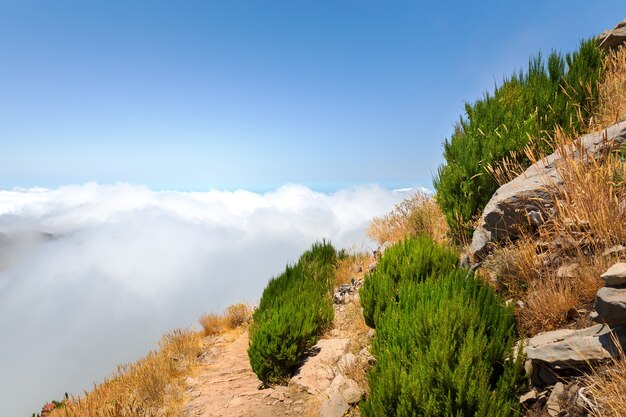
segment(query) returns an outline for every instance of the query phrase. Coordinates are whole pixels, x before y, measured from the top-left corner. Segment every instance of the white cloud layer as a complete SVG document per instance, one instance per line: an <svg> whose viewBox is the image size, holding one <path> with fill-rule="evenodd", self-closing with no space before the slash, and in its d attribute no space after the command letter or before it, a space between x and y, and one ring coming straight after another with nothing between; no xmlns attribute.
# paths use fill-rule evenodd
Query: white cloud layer
<svg viewBox="0 0 626 417"><path fill-rule="evenodd" d="M246 191L156 192L142 186L121 183L108 186L90 183L50 189L35 188L0 191L0 367L0 403L7 415L29 415L46 401L61 398L64 392L79 393L110 373L116 364L134 360L148 351L165 331L178 327L188 327L203 313L220 310L229 304L243 300L256 301L269 278L281 272L287 262L292 262L317 239L330 239L338 248L364 244L366 224L372 217L386 213L407 194L407 190L393 192L377 186L364 186L341 190L332 194L319 193L298 185L286 185L273 192L261 194Z"/></svg>

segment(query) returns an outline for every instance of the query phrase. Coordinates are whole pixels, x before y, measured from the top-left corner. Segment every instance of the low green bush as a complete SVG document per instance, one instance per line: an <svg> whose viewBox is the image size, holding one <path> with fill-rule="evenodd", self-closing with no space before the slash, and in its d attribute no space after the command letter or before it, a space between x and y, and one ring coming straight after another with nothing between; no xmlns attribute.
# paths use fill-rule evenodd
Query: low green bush
<svg viewBox="0 0 626 417"><path fill-rule="evenodd" d="M376 327L378 318L390 304L396 304L398 296L397 292L404 281L418 282L433 274L443 274L454 269L459 262L458 253L451 249L438 245L429 237L423 235L416 238L411 238L393 245L385 251L374 271L365 277L363 286L360 291L360 298L366 323L370 327Z"/></svg>
<svg viewBox="0 0 626 417"><path fill-rule="evenodd" d="M493 94L486 93L483 98L471 104L466 104L465 117L461 118L451 138L444 143L444 153L445 163L439 167L434 183L436 198L456 238L461 241L468 238L471 231L471 221L477 217L498 187L494 178L485 169L490 165L501 163L505 157L523 166L529 166L529 161L522 149L528 144L541 151L550 151L555 130L559 125L568 135L583 132L593 112L598 99L598 85L602 72L602 53L596 46L595 39L582 41L576 52L569 54L551 53L545 62L540 55L531 59L526 72L520 71L496 87Z"/></svg>
<svg viewBox="0 0 626 417"><path fill-rule="evenodd" d="M336 252L330 243L323 242L314 244L312 248L303 254L295 265L287 267L281 275L270 280L264 291L258 307L253 315L253 322L249 328L250 340L248 353L252 369L263 383L279 383L289 376L297 365L305 351L315 344L319 335L332 324L334 313L331 295Z"/></svg>
<svg viewBox="0 0 626 417"><path fill-rule="evenodd" d="M519 415L518 391L521 363L508 361L515 338L513 311L505 306L492 290L461 270L456 270L441 276L435 274L421 282L405 281L398 292L398 303L386 309L379 319L371 353L377 358L376 366L368 373L370 393L362 407L363 416L510 416Z"/></svg>

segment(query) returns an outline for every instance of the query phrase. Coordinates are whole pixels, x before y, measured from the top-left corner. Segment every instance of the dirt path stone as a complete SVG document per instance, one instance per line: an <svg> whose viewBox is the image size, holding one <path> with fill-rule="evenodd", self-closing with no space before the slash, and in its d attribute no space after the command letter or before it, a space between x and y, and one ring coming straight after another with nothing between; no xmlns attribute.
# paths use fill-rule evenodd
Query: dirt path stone
<svg viewBox="0 0 626 417"><path fill-rule="evenodd" d="M286 416L319 416L319 402L317 398L293 387L280 387L258 390L260 382L250 367L247 353L248 343L247 330L239 334L233 334L218 338L204 356L202 363L193 376L187 379L189 400L180 417L263 417Z"/></svg>
<svg viewBox="0 0 626 417"><path fill-rule="evenodd" d="M356 404L362 396L366 385L364 369L370 358L368 347L370 342L369 330L364 323L359 302L358 291L363 279L363 274L360 269L352 285L344 284L345 290L340 299L335 301L335 318L332 330L317 343L303 360L301 366L287 385L259 390L260 382L251 369L247 352L249 342L247 329L240 329L212 339L192 377L187 379L187 403L180 417L255 417L300 416L313 417L360 416Z"/></svg>

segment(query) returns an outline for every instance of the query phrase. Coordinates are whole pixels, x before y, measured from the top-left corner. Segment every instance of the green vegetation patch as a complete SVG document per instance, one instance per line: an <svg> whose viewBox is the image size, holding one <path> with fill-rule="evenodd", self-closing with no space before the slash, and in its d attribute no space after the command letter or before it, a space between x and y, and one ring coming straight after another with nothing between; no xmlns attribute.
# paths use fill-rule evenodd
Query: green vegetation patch
<svg viewBox="0 0 626 417"><path fill-rule="evenodd" d="M461 118L451 138L444 143L444 153L445 163L439 167L437 176L434 181L438 201L455 236L461 240L468 237L471 231L470 222L477 217L498 187L494 178L485 170L488 166L500 163L506 158L525 167L530 163L524 151L525 145L540 151L549 151L554 142L554 131L560 126L566 134L577 134L584 131L598 100L598 85L602 72L602 53L592 40L582 41L577 52L564 55L553 51L545 62L540 54L531 59L526 72L520 71L496 87L493 94L486 93L484 98L466 106L465 117Z"/></svg>
<svg viewBox="0 0 626 417"><path fill-rule="evenodd" d="M368 374L370 393L362 407L363 416L508 416L519 415L518 393L521 380L521 359L513 362L510 358L515 337L515 325L513 311L488 287L463 270L449 268L449 262L444 256L441 267L430 266L433 273L419 280L399 278L396 289L397 302L388 304L378 317L372 352L377 359L376 365ZM384 257L407 257L402 251L386 251ZM396 259L396 263L403 264L407 259Z"/></svg>
<svg viewBox="0 0 626 417"><path fill-rule="evenodd" d="M428 237L423 235L416 238L412 238L396 244L387 249L373 272L365 277L364 284L360 291L360 298L366 323L370 327L376 327L378 317L385 311L388 306L396 303L398 299L398 289L406 282L418 282L433 274L443 274L454 269L459 261L458 253L451 249L438 245Z"/></svg>
<svg viewBox="0 0 626 417"><path fill-rule="evenodd" d="M263 383L279 383L291 374L299 362L304 352L315 344L319 335L332 324L334 313L331 294L332 290L334 266L336 261L336 251L330 243L323 242L314 244L312 248L301 256L297 264L287 267L281 275L270 280L263 293L259 306L253 315L253 322L249 329L250 341L248 352L252 369Z"/></svg>

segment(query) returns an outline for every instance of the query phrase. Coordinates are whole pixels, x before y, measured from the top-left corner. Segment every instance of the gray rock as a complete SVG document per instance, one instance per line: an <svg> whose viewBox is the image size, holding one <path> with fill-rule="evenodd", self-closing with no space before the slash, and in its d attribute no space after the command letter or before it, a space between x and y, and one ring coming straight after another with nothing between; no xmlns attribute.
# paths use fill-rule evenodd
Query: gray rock
<svg viewBox="0 0 626 417"><path fill-rule="evenodd" d="M601 47L614 49L626 42L626 19L624 19L613 29L602 32L598 37L598 42Z"/></svg>
<svg viewBox="0 0 626 417"><path fill-rule="evenodd" d="M528 359L533 360L533 368L539 370L544 365L556 372L563 370L579 370L589 363L611 358L618 354L618 350L612 339L611 330L607 325L599 324L588 328L579 330L564 329L543 333L529 339L525 351ZM622 346L626 346L626 332L620 327L613 330Z"/></svg>
<svg viewBox="0 0 626 417"><path fill-rule="evenodd" d="M606 272L601 275L601 277L604 281L606 286L617 286L621 285L626 284L626 263L619 262L610 267Z"/></svg>
<svg viewBox="0 0 626 417"><path fill-rule="evenodd" d="M341 372L345 372L351 368L356 364L356 356L350 352L349 352L340 357L337 363L337 367Z"/></svg>
<svg viewBox="0 0 626 417"><path fill-rule="evenodd" d="M576 277L578 273L580 268L578 263L574 263L570 264L563 265L557 269L557 277L560 278L574 278Z"/></svg>
<svg viewBox="0 0 626 417"><path fill-rule="evenodd" d="M350 284L341 284L339 287L339 292L343 293L347 293L351 292L352 288L352 285Z"/></svg>
<svg viewBox="0 0 626 417"><path fill-rule="evenodd" d="M498 189L486 206L475 230L470 248L471 257L473 262L483 260L490 250L490 242L499 242L517 238L520 232L537 227L544 221L551 217L553 209L550 205L550 200L555 188L563 183L557 171L557 166L563 158L561 151L552 154L530 166L524 173ZM590 154L597 156L626 142L626 122L621 122L613 125L603 131L590 134L580 138L580 144ZM574 147L569 147L564 152L576 158L580 157L579 150ZM532 212L532 222L528 219ZM607 141L603 140L606 134Z"/></svg>
<svg viewBox="0 0 626 417"><path fill-rule="evenodd" d="M342 392L342 396L347 403L351 405L358 403L363 397L363 391L357 387L348 387Z"/></svg>
<svg viewBox="0 0 626 417"><path fill-rule="evenodd" d="M596 297L595 308L598 314L598 320L602 321L610 325L615 325L626 324L626 286L619 287L602 287L597 293Z"/></svg>
<svg viewBox="0 0 626 417"><path fill-rule="evenodd" d="M546 405L547 411L550 416L555 417L559 415L561 411L560 403L558 398L564 394L565 390L563 383L557 382L554 386Z"/></svg>
<svg viewBox="0 0 626 417"><path fill-rule="evenodd" d="M327 394L331 397L339 393L345 401L349 404L354 404L360 401L364 393L355 381L342 375L343 374L338 374L334 379L330 386L327 390Z"/></svg>
<svg viewBox="0 0 626 417"><path fill-rule="evenodd" d="M320 417L343 417L348 410L350 409L350 405L345 401L341 395L337 393L322 403L320 411Z"/></svg>

